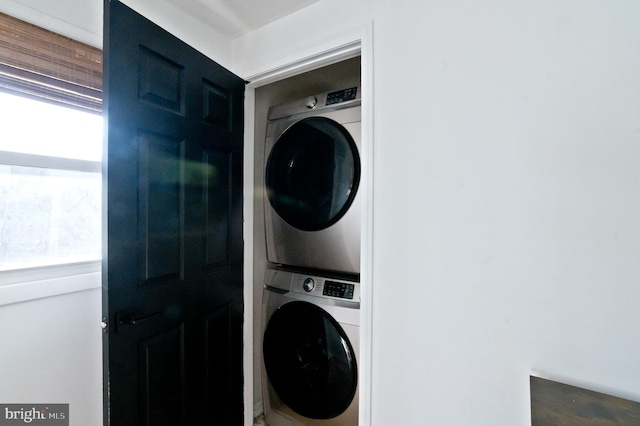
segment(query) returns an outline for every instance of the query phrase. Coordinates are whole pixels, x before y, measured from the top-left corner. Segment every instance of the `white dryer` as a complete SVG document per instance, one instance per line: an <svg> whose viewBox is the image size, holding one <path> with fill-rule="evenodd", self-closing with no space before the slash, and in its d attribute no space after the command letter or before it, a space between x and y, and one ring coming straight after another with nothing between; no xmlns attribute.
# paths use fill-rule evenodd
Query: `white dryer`
<svg viewBox="0 0 640 426"><path fill-rule="evenodd" d="M262 315L263 332L262 349L262 371L263 399L266 423L271 426L353 426L358 424L358 374L360 286L358 282L341 280L280 270L266 270Z"/></svg>
<svg viewBox="0 0 640 426"><path fill-rule="evenodd" d="M265 183L267 195L265 202L265 217L267 252L267 261L280 265L353 274L360 274L360 209L358 191L360 180L361 104L359 86L346 89L319 94L285 104L271 107L269 111L265 147Z"/></svg>

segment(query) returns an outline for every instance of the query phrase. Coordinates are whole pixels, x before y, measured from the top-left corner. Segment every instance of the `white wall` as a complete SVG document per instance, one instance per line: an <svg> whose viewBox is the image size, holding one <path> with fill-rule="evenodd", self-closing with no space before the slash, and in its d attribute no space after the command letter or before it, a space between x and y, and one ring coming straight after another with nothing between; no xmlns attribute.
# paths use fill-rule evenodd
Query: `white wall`
<svg viewBox="0 0 640 426"><path fill-rule="evenodd" d="M8 304L3 304L16 295L18 299L25 294L17 287L25 287L19 284L0 287L0 342L0 403L36 404L41 403L68 403L70 426L98 426L102 424L102 376L101 357L102 349L100 323L101 304L100 300L99 273L77 278L82 281L81 286L90 289ZM31 286L40 287L41 293L47 294L46 281ZM63 281L63 287L69 284Z"/></svg>
<svg viewBox="0 0 640 426"><path fill-rule="evenodd" d="M405 2L407 7L378 6L375 15L375 214L374 360L374 425L388 424L400 414L401 424L417 424L422 417L432 424L526 425L529 417L528 374L537 372L640 400L640 304L640 196L640 142L640 53L636 41L640 39L640 3L627 1L585 2L564 0L552 2ZM411 342L406 346L389 350L397 340ZM396 387L405 392L389 395L387 390ZM390 210L384 206L409 206ZM397 294L414 296L398 300Z"/></svg>
<svg viewBox="0 0 640 426"><path fill-rule="evenodd" d="M349 31L369 19L374 23L374 208L372 425L529 425L528 376L534 373L640 401L640 261L640 78L640 3L621 0L606 2L563 0L551 2L517 1L372 1L365 7L362 2L326 0L234 41L234 67L248 73L284 61L296 50L324 43L331 34ZM337 10L360 11L360 15L338 14Z"/></svg>

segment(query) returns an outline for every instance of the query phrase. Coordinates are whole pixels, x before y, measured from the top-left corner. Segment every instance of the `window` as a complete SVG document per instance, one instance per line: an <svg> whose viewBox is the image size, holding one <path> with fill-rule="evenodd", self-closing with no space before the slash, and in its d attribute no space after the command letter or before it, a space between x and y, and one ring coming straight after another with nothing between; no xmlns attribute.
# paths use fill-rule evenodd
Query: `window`
<svg viewBox="0 0 640 426"><path fill-rule="evenodd" d="M0 92L0 116L5 124L0 128L0 271L35 266L94 260L100 260L101 242L101 180L100 171L102 124L101 116Z"/></svg>
<svg viewBox="0 0 640 426"><path fill-rule="evenodd" d="M5 15L0 13L0 142L0 273L28 268L92 261L97 263L101 255L101 164L102 142L101 89L102 56L100 50Z"/></svg>

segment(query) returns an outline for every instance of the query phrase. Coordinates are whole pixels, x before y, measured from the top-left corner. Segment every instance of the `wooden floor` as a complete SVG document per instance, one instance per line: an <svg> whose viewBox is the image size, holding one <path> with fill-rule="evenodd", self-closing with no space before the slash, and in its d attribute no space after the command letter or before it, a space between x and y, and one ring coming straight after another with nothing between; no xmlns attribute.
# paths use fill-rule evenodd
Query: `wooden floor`
<svg viewBox="0 0 640 426"><path fill-rule="evenodd" d="M530 377L532 426L628 426L640 426L640 403L560 383L535 377Z"/></svg>

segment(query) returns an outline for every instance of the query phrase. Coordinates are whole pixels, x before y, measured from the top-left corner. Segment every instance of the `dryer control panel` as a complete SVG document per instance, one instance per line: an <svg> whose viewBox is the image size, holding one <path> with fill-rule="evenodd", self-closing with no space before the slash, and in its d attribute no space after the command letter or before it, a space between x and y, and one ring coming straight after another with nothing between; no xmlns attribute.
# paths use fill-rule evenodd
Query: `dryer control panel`
<svg viewBox="0 0 640 426"><path fill-rule="evenodd" d="M353 87L351 88L345 89L338 91L328 93L326 97L326 101L325 105L331 105L348 101L355 100L357 93L357 87Z"/></svg>
<svg viewBox="0 0 640 426"><path fill-rule="evenodd" d="M321 110L325 112L358 106L361 104L361 91L359 86L356 86L334 91L319 93L295 100L282 104L271 106L268 112L268 120L275 120L300 114L308 114L312 112L317 115Z"/></svg>

